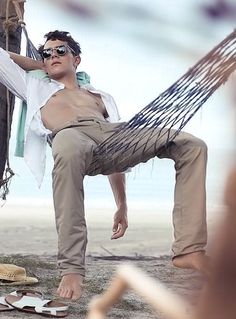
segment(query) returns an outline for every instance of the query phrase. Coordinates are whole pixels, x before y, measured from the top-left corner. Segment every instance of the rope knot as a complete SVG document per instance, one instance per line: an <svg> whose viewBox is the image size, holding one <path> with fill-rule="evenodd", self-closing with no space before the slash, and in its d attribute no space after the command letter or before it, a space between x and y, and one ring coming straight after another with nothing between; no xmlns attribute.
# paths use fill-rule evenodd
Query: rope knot
<svg viewBox="0 0 236 319"><path fill-rule="evenodd" d="M18 21L17 17L13 17L9 18L5 21L3 23L3 27L6 33L9 32L15 32L17 29L18 25Z"/></svg>

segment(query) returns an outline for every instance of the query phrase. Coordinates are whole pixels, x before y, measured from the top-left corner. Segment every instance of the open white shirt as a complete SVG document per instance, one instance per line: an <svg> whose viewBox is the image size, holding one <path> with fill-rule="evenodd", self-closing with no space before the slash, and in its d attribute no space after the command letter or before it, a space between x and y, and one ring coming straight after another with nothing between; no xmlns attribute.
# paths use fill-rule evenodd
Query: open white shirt
<svg viewBox="0 0 236 319"><path fill-rule="evenodd" d="M4 85L15 95L21 99L26 101L27 105L27 111L25 127L24 158L26 162L37 181L39 186L41 185L45 171L46 157L47 135L52 132L44 127L41 117L40 108L44 106L53 94L58 91L64 89L64 84L50 79L46 80L46 81L33 76L33 74L26 72L13 61L10 56L4 49L0 48L0 82ZM89 84L81 86L85 89L93 93L100 94L109 117L105 119L110 122L117 122L120 118L117 107L114 100L110 95L99 90L96 90Z"/></svg>

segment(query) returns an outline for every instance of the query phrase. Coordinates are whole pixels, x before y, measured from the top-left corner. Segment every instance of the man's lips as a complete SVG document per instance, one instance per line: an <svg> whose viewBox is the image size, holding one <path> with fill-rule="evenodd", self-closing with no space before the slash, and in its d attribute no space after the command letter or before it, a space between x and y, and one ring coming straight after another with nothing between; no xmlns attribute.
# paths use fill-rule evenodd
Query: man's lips
<svg viewBox="0 0 236 319"><path fill-rule="evenodd" d="M50 65L52 66L56 65L60 65L62 63L58 62L54 62Z"/></svg>

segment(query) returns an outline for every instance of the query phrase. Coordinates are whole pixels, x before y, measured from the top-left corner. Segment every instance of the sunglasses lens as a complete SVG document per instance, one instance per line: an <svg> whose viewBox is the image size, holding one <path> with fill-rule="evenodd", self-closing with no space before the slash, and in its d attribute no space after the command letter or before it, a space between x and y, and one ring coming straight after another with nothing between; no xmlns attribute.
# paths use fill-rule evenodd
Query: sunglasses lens
<svg viewBox="0 0 236 319"><path fill-rule="evenodd" d="M46 49L42 51L42 56L45 60L46 59L50 58L52 53L52 49Z"/></svg>
<svg viewBox="0 0 236 319"><path fill-rule="evenodd" d="M66 54L67 52L67 48L63 45L64 46L60 46L56 48L56 51L58 55L62 56Z"/></svg>

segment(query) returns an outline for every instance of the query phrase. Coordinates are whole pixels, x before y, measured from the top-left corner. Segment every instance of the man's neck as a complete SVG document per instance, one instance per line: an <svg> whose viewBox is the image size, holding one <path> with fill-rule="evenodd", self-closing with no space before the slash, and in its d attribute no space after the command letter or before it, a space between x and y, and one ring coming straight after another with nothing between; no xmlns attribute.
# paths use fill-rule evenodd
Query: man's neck
<svg viewBox="0 0 236 319"><path fill-rule="evenodd" d="M55 79L53 79L64 84L65 86L65 88L72 89L78 88L79 86L77 80L76 74L72 75L74 76L67 76L69 75Z"/></svg>

